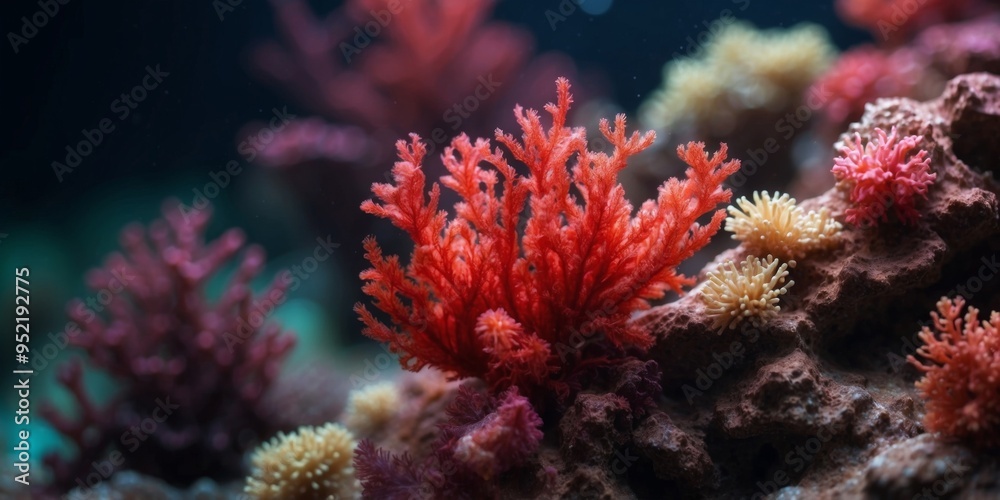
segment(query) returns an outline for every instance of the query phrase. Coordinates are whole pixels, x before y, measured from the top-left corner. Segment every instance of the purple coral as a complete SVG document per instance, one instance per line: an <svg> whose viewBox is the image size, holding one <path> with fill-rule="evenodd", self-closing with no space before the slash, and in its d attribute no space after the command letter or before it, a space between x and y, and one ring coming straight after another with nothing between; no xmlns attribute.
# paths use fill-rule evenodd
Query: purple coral
<svg viewBox="0 0 1000 500"><path fill-rule="evenodd" d="M231 229L215 241L206 242L203 235L210 217L209 209L186 214L172 202L164 207L164 219L153 222L147 230L137 224L126 227L120 236L124 253L111 253L103 267L89 272L86 283L101 297L110 293L104 307L75 300L68 307L69 316L83 327L69 342L85 351L90 362L118 381L122 388L108 404L98 406L83 388L81 360L75 359L60 368L59 381L70 390L81 411L72 419L48 405L42 412L52 425L76 444L79 452L71 461L57 455L45 457L59 487L91 485L122 467L157 476L175 484L186 484L200 477L229 478L241 475L242 453L272 430L257 404L274 379L284 357L294 344L294 337L283 333L279 326L266 323L265 316L282 300L287 286L277 280L256 302L249 284L264 266L265 252L255 245L246 249L219 299L211 301L206 290L209 280L243 248L245 237L239 229Z"/></svg>
<svg viewBox="0 0 1000 500"><path fill-rule="evenodd" d="M366 498L408 498L416 491L422 491L436 498L487 498L495 496L493 480L500 474L527 461L537 450L543 434L541 430L542 421L525 397L519 395L516 387L511 387L498 396L481 393L465 385L460 387L455 400L447 409L448 420L439 425L440 433L433 447L435 452L420 462L405 452L402 456L395 456L374 446L369 440L360 443L355 455L355 465Z"/></svg>

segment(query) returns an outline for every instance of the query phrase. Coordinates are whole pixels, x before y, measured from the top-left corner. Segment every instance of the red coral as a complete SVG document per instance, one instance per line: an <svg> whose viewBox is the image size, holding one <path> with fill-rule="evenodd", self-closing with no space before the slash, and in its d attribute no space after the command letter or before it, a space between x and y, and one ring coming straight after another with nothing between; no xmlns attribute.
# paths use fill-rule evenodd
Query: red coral
<svg viewBox="0 0 1000 500"><path fill-rule="evenodd" d="M388 219L416 242L410 265L404 268L397 257L384 258L374 238L364 242L372 268L362 273L364 290L398 327L383 324L363 305L356 306L369 337L389 344L411 371L430 364L460 377L482 377L494 388L537 382L555 368L552 351L570 344L570 337L601 332L612 345L650 346L651 335L628 321L633 311L650 307L648 301L693 282L675 271L677 265L707 243L724 219L724 210L716 210L706 226L695 222L731 196L720 184L739 167L739 161L726 161L726 146L709 159L701 142L678 148L678 155L690 165L686 180L671 179L662 186L657 201L647 200L635 214L616 178L630 157L652 145L654 133L626 135L625 117L619 114L613 127L603 120L599 128L615 149L610 154L588 151L585 130L565 126L571 99L568 80L557 80L558 103L546 105L554 124L545 132L537 112L515 107L515 115L524 133L520 141L498 130L496 138L530 174L520 176L500 149L493 151L485 138L472 143L464 134L454 139L442 158L451 176L441 177L442 184L460 195L452 221L439 209L440 187L435 183L425 199L424 144L413 134L411 143L398 142L399 160L393 170L395 184L375 184L372 190L381 203L370 200L361 205L364 211Z"/></svg>
<svg viewBox="0 0 1000 500"><path fill-rule="evenodd" d="M961 312L966 302L961 296L951 300L944 297L937 303L938 312L931 312L937 334L925 326L919 335L925 344L916 353L929 362L925 364L910 355L907 360L926 374L916 384L926 402L925 426L930 431L964 439L971 443L988 447L1000 447L1000 313L993 311L988 321L979 321L977 308L969 307L963 319Z"/></svg>
<svg viewBox="0 0 1000 500"><path fill-rule="evenodd" d="M102 299L96 311L78 299L68 306L69 315L81 328L68 342L84 350L90 361L123 385L113 402L102 408L94 403L83 387L81 364L77 359L60 368L59 381L69 389L81 410L77 418L68 418L49 405L41 411L54 427L77 444L79 454L70 462L54 454L46 458L60 487L76 486L75 480L92 482L92 463L104 460L117 446L127 453L125 467L156 476L175 484L186 484L200 477L231 478L243 475L242 458L255 436L263 438L274 429L258 410L259 401L276 376L281 362L295 340L264 320L267 308L274 308L274 298L285 292L285 286L277 281L264 295L269 306L255 301L249 284L264 267L264 252L257 246L248 248L219 300L209 301L204 290L212 276L244 247L244 234L232 229L213 242L205 243L203 235L211 214L207 209L183 215L176 205L164 207L164 220L154 222L147 231L135 224L126 228L120 237L126 254L112 253L104 267L88 274L88 284ZM156 432L130 436L131 430L155 416L158 420Z"/></svg>
<svg viewBox="0 0 1000 500"><path fill-rule="evenodd" d="M888 137L883 130L875 128L878 138L862 146L860 134L855 134L855 141L847 143L842 149L842 156L835 159L832 172L841 184L850 188L850 200L855 206L846 211L846 220L852 224L876 224L879 220L888 221L888 208L892 206L897 216L905 223L914 223L919 216L915 206L917 196L925 197L929 186L936 179L936 174L929 172L930 166L927 151L920 150L906 161L907 156L920 142L920 136L907 136L897 140L897 133L894 127Z"/></svg>

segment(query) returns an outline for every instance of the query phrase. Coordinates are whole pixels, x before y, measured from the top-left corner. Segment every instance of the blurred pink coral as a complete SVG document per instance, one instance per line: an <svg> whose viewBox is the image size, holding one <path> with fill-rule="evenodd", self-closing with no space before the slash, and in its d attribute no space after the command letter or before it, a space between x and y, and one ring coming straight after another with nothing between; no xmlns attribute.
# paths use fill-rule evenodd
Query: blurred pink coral
<svg viewBox="0 0 1000 500"><path fill-rule="evenodd" d="M210 280L244 247L244 234L233 228L211 243L204 242L203 234L211 216L209 209L184 213L174 202L164 207L164 220L154 221L147 230L136 224L124 228L120 240L125 253L111 253L104 267L88 274L87 285L101 296L110 290L114 294L103 309L76 299L68 305L68 314L82 329L68 341L85 352L89 361L122 384L119 392L109 404L100 408L83 389L81 360L75 359L60 368L59 381L70 390L81 411L76 419L63 415L50 405L42 413L57 430L75 442L79 452L72 461L53 454L46 458L58 485L68 487L77 480L90 482L92 464L105 460L117 449L128 456L124 467L160 477L173 484L186 484L200 477L227 478L242 476L242 454L258 439L266 437L272 429L259 412L258 403L275 378L284 357L294 344L294 337L264 320L286 289L278 280L256 302L249 285L264 266L265 253L257 246L248 247L220 297L212 303L205 290ZM146 435L128 437L141 423ZM151 433L145 423L156 417L156 428Z"/></svg>
<svg viewBox="0 0 1000 500"><path fill-rule="evenodd" d="M930 431L964 439L975 446L1000 447L1000 313L992 312L988 320L979 320L978 309L971 307L962 315L965 300L960 296L952 300L944 296L937 304L938 312L932 312L934 331L925 326L919 335L924 344L916 352L925 362L912 356L908 357L909 362L925 374L916 384L926 402L925 427Z"/></svg>
<svg viewBox="0 0 1000 500"><path fill-rule="evenodd" d="M360 443L355 455L355 468L364 489L365 498L409 499L416 492L424 492L428 498L490 498L495 496L493 480L500 474L516 466L524 464L537 450L543 434L540 429L542 421L528 401L514 386L498 396L492 396L463 385L447 411L447 420L439 425L439 433L432 447L434 451L422 460L414 459L408 452L397 457L377 447L367 439Z"/></svg>
<svg viewBox="0 0 1000 500"><path fill-rule="evenodd" d="M948 78L968 73L985 72L1000 74L1000 16L995 15L964 22L933 26L923 31L914 43L914 47L926 57L937 71Z"/></svg>
<svg viewBox="0 0 1000 500"><path fill-rule="evenodd" d="M896 214L904 223L913 223L919 216L915 206L917 196L925 197L929 186L936 179L936 174L930 172L930 164L927 152L921 149L907 160L907 156L922 141L920 136L909 136L898 139L895 126L888 137L882 129L876 128L877 138L862 145L860 134L855 133L855 141L846 143L841 150L842 155L834 160L833 173L841 185L850 189L850 201L855 206L846 210L846 221L854 225L867 224L873 225L888 220L888 208L893 207Z"/></svg>
<svg viewBox="0 0 1000 500"><path fill-rule="evenodd" d="M849 24L867 29L881 42L895 42L906 39L914 33L928 26L941 23L969 18L989 10L988 2L981 0L836 0L836 10L840 17Z"/></svg>
<svg viewBox="0 0 1000 500"><path fill-rule="evenodd" d="M862 46L843 53L833 66L814 83L811 95L819 95L824 125L830 135L839 135L851 123L861 118L866 104L880 97L909 97L924 74L923 60L913 50L901 49L890 52L884 52L872 46Z"/></svg>

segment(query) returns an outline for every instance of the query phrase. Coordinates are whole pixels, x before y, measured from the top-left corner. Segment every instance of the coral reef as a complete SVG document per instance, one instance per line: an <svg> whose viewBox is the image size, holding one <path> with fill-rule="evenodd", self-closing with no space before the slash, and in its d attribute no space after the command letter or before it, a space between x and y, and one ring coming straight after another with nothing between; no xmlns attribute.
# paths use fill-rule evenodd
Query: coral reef
<svg viewBox="0 0 1000 500"><path fill-rule="evenodd" d="M280 38L259 43L251 52L251 71L259 78L280 88L317 116L298 118L274 131L258 123L248 124L241 136L274 138L255 142L248 160L267 168L293 192L314 224L325 231L334 230L337 241L356 241L375 231L372 219L357 215L357 207L373 182L384 182L393 163L392 143L414 131L426 139L428 167L435 177L443 169L436 155L459 130L474 136L490 134L497 126L511 124L508 111L516 101L537 106L544 104L549 83L558 76L576 74L572 60L556 52L532 55L532 34L514 25L489 19L496 0L350 0L320 18L305 0L271 0ZM338 261L350 276L368 266L361 253L347 252ZM386 236L381 241L388 249L403 249L405 243ZM362 297L354 294L335 307L345 308Z"/></svg>
<svg viewBox="0 0 1000 500"><path fill-rule="evenodd" d="M750 255L743 261L738 270L732 260L726 262L719 270L707 272L707 281L700 294L707 307L706 313L713 318L720 333L726 329L735 329L744 319L759 327L764 325L766 321L776 316L780 309L779 300L795 282L790 280L786 284L787 270L790 263L794 267L795 261L781 263L769 254L764 260Z"/></svg>
<svg viewBox="0 0 1000 500"><path fill-rule="evenodd" d="M358 482L354 475L353 460L356 443L352 434L340 425L329 423L321 427L303 427L290 434L281 433L255 451L251 460L253 471L246 484L245 492L253 498L261 500L304 499L349 499L358 496Z"/></svg>
<svg viewBox="0 0 1000 500"><path fill-rule="evenodd" d="M45 457L59 487L94 484L93 476L103 479L92 463L114 464L155 476L173 484L184 485L204 476L220 479L242 476L242 453L275 430L274 424L265 418L259 403L275 378L283 358L294 343L294 337L283 333L279 326L266 322L266 314L284 299L285 283L279 276L271 287L255 298L249 284L264 266L264 252L258 247L247 247L219 299L212 301L205 290L210 279L245 246L242 231L232 229L213 242L206 242L203 235L210 218L210 210L182 213L175 202L164 205L164 219L153 222L147 230L136 224L124 229L120 238L124 253L110 254L104 268L91 271L86 282L96 292L122 294L96 310L79 299L68 306L68 314L80 328L68 341L85 352L90 363L109 374L121 387L109 403L99 406L84 388L82 362L77 358L60 367L58 379L70 392L80 409L75 419L47 405L42 411L46 419L77 446L77 455L70 460L55 454Z"/></svg>
<svg viewBox="0 0 1000 500"><path fill-rule="evenodd" d="M839 246L800 261L791 273L796 282L794 293L783 297L781 310L761 328L745 322L730 335L715 336L716 324L695 293L646 312L636 322L657 334L657 342L647 354L660 365L671 423L662 432L684 429L695 446L704 446L713 465L721 474L718 484L686 483L683 487L708 495L798 495L806 497L911 496L941 481L937 490L965 497L996 494L996 464L987 459L969 463L964 446L943 446L931 436L916 438L933 446L935 456L907 451L893 454L892 446L913 449L908 443L923 431L920 397L911 382L914 372L904 360L913 349L911 338L934 300L951 288L996 304L997 288L979 276L989 276L1000 228L999 187L991 174L1000 166L995 157L986 155L1000 116L1000 77L976 73L951 80L940 98L923 103L907 99L878 99L843 138L869 137L896 125L898 136L918 136L921 144L933 144L926 158L937 179L920 209L921 217L908 226L895 219L882 223L877 232L845 227ZM826 206L839 219L852 207L848 193L833 188L822 196L801 202L804 211ZM745 258L749 250L743 245L720 254L706 272L727 261ZM641 459L632 470L642 471Z"/></svg>
<svg viewBox="0 0 1000 500"><path fill-rule="evenodd" d="M916 384L926 402L925 426L928 431L963 439L973 446L990 447L1000 446L1000 313L992 312L988 320L979 320L978 309L970 306L963 316L965 300L960 296L953 300L943 297L937 304L937 311L931 314L936 332L924 326L919 338L925 343L916 351L922 360L909 355L908 360L926 375Z"/></svg>
<svg viewBox="0 0 1000 500"><path fill-rule="evenodd" d="M739 208L731 206L727 209L730 215L726 220L725 230L733 233L732 238L744 242L748 249L759 254L772 254L783 260L792 260L803 257L810 252L831 247L836 244L838 234L843 227L830 214L828 209L824 208L806 213L796 205L796 200L788 195L775 192L773 200L768 192L753 192L753 204L744 196L736 201Z"/></svg>
<svg viewBox="0 0 1000 500"><path fill-rule="evenodd" d="M548 384L549 360L562 358L563 376L574 361L566 359L573 336L591 336L597 331L613 346L649 346L650 336L627 322L633 312L648 307L648 301L693 282L674 271L677 265L707 243L720 226L725 213L715 207L730 197L719 184L739 167L737 161L726 161L725 146L710 158L700 143L678 148L678 154L689 166L686 181L672 179L661 186L659 199L646 201L635 215L615 177L630 157L651 145L653 133L627 135L624 115L617 116L613 127L602 121L600 130L615 149L610 154L588 151L584 131L564 125L571 101L568 80L558 80L558 102L545 107L554 120L547 132L535 111L514 110L524 135L522 141L498 131L497 139L531 174L521 177L501 151L492 152L486 139L473 142L461 134L443 154L450 175L441 182L462 197L450 222L438 207L440 188L435 184L427 198L422 162L427 149L416 136L397 145L400 157L393 170L395 184L376 184L372 190L381 202L366 201L362 210L386 218L409 234L416 246L409 266L404 268L397 257L385 258L373 238L364 243L373 268L363 273L364 290L397 327L386 326L361 304L356 307L370 337L389 344L404 368L415 370L431 365L460 377L481 377L495 390L517 384L524 391ZM711 220L704 226L695 221L711 212ZM585 204L580 204L570 191L577 190ZM503 176L502 195L495 192Z"/></svg>
<svg viewBox="0 0 1000 500"><path fill-rule="evenodd" d="M845 219L850 224L872 226L887 220L890 207L903 223L913 224L920 215L915 206L917 198L926 198L928 188L934 181L936 174L929 172L930 168L927 150L921 149L911 156L911 151L921 143L921 136L908 136L897 139L897 132L894 126L888 137L882 129L875 129L876 137L862 146L860 134L855 134L854 142L847 142L841 150L842 156L835 159L832 172L841 185L850 190L850 200L854 206L846 211Z"/></svg>

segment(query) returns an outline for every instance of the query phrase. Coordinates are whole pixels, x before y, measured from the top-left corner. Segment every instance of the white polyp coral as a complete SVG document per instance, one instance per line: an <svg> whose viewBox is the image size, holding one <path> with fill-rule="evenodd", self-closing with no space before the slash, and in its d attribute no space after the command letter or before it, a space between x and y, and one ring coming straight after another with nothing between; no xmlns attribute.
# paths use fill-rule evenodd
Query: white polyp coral
<svg viewBox="0 0 1000 500"><path fill-rule="evenodd" d="M721 268L708 273L708 279L701 293L702 300L706 304L708 315L713 318L714 326L720 333L727 328L734 329L745 319L757 327L761 326L780 311L779 300L795 282L790 280L786 283L788 264L794 265L794 261L787 264L781 263L770 254L765 260L749 255L738 270L732 260L727 261Z"/></svg>
<svg viewBox="0 0 1000 500"><path fill-rule="evenodd" d="M302 427L290 434L279 433L275 438L259 447L252 456L253 471L244 490L251 498L262 500L297 499L351 499L360 497L360 485L354 475L353 456L356 443L351 432L337 424L329 423L320 427Z"/></svg>
<svg viewBox="0 0 1000 500"><path fill-rule="evenodd" d="M751 252L760 254L765 253L771 254L785 260L801 258L811 251L829 248L836 243L838 235L842 228L841 224L834 220L826 208L806 213L796 205L796 200L788 195L775 192L774 198L767 191L753 193L753 203L744 196L737 200L738 207L728 206L730 217L726 218L725 230L733 233L733 238L742 241Z"/></svg>
<svg viewBox="0 0 1000 500"><path fill-rule="evenodd" d="M390 382L383 382L358 390L351 391L342 420L347 428L362 436L369 436L386 425L391 420L399 406L400 395L397 386Z"/></svg>

